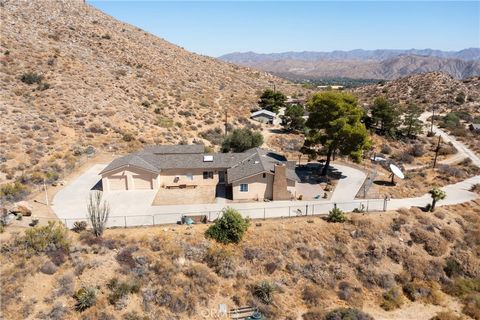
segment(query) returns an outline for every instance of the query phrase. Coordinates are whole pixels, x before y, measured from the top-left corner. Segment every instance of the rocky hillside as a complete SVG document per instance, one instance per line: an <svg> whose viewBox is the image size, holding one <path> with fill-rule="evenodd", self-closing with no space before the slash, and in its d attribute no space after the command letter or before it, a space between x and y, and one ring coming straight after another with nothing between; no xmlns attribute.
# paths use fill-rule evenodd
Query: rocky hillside
<svg viewBox="0 0 480 320"><path fill-rule="evenodd" d="M363 103L371 103L375 97L384 96L400 103L414 103L425 108L433 106L448 109L457 109L472 110L480 108L480 77L474 77L463 80L458 80L448 74L439 72L430 72L432 73L418 74L391 81L360 87L354 90L355 93Z"/></svg>
<svg viewBox="0 0 480 320"><path fill-rule="evenodd" d="M18 172L38 163L71 157L72 153L79 154L88 146L110 150L138 147L140 143L174 143L195 138L202 131L223 120L224 110L228 110L232 124L240 117L245 116L257 99L259 92L275 83L281 91L292 92L289 84L268 74L231 65L212 58L190 53L138 28L116 20L82 1L18 1L2 0L0 10L2 25L0 29L0 93L0 163Z"/></svg>
<svg viewBox="0 0 480 320"><path fill-rule="evenodd" d="M446 72L456 78L461 79L480 75L480 59L464 59L423 55L407 54L395 55L391 52L372 54L340 53L336 54L332 53L328 55L317 55L313 53L309 55L297 54L281 54L275 55L235 54L219 57L226 61L266 71L292 80L334 78L340 77L358 79L386 79L390 80L415 74L436 71ZM466 56L459 54L460 57Z"/></svg>

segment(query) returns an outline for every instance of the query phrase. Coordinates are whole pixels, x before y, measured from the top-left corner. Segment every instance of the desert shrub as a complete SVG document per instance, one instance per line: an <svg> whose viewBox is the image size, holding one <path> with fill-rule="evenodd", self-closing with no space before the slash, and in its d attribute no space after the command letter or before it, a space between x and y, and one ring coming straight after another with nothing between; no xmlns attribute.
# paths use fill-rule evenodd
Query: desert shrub
<svg viewBox="0 0 480 320"><path fill-rule="evenodd" d="M237 259L233 252L233 251L223 248L210 248L205 258L205 263L219 275L225 278L230 278L234 276L236 271L237 263Z"/></svg>
<svg viewBox="0 0 480 320"><path fill-rule="evenodd" d="M440 234L448 241L451 242L455 242L453 241L457 240L458 234L455 229L451 227L445 226L440 230Z"/></svg>
<svg viewBox="0 0 480 320"><path fill-rule="evenodd" d="M0 200L4 200L8 202L14 202L19 201L23 199L28 195L29 191L27 186L19 182L13 182L15 183L10 183L4 184L0 186Z"/></svg>
<svg viewBox="0 0 480 320"><path fill-rule="evenodd" d="M394 158L403 163L405 163L409 164L413 162L414 161L414 157L410 154L405 152L401 153L399 153L394 156Z"/></svg>
<svg viewBox="0 0 480 320"><path fill-rule="evenodd" d="M403 303L402 293L398 287L394 287L383 294L383 301L380 306L386 311L390 311L401 307Z"/></svg>
<svg viewBox="0 0 480 320"><path fill-rule="evenodd" d="M318 306L324 298L325 298L322 290L319 286L311 285L306 285L302 293L302 298L308 305L313 306Z"/></svg>
<svg viewBox="0 0 480 320"><path fill-rule="evenodd" d="M448 246L445 240L430 232L419 228L414 228L410 233L411 238L414 242L419 244L423 244L425 251L431 255L437 257L442 255L448 250Z"/></svg>
<svg viewBox="0 0 480 320"><path fill-rule="evenodd" d="M387 144L382 144L381 149L380 153L381 152L383 154L387 154L387 155L391 153L392 152L392 148Z"/></svg>
<svg viewBox="0 0 480 320"><path fill-rule="evenodd" d="M231 208L227 208L223 210L222 217L216 220L214 224L212 225L206 230L205 235L207 238L211 238L219 242L224 244L235 243L239 243L243 237L249 226L249 222L248 219L244 219L239 212Z"/></svg>
<svg viewBox="0 0 480 320"><path fill-rule="evenodd" d="M68 236L68 231L62 224L50 221L44 226L37 226L26 230L23 240L27 248L32 250L36 252L44 252L53 251L59 249L63 249L68 250L70 243Z"/></svg>
<svg viewBox="0 0 480 320"><path fill-rule="evenodd" d="M439 164L437 167L437 171L441 174L448 177L450 176L462 178L466 177L466 172L463 170L457 167L452 166L443 164Z"/></svg>
<svg viewBox="0 0 480 320"><path fill-rule="evenodd" d="M456 259L450 257L446 260L446 264L444 270L446 275L451 278L455 276L458 276L463 274L462 266L460 265Z"/></svg>
<svg viewBox="0 0 480 320"><path fill-rule="evenodd" d="M453 145L449 144L442 144L439 149L438 154L441 155L445 156L446 155L451 155L456 153L457 151Z"/></svg>
<svg viewBox="0 0 480 320"><path fill-rule="evenodd" d="M184 271L184 274L190 278L195 286L196 290L209 294L214 294L216 286L218 282L217 278L216 278L206 266L202 264L193 265Z"/></svg>
<svg viewBox="0 0 480 320"><path fill-rule="evenodd" d="M96 290L93 288L87 287L83 287L75 293L74 297L76 301L75 305L75 309L80 312L81 312L95 305L96 301Z"/></svg>
<svg viewBox="0 0 480 320"><path fill-rule="evenodd" d="M359 310L352 308L340 308L333 310L326 314L325 319L326 320L373 320L375 319L371 316Z"/></svg>
<svg viewBox="0 0 480 320"><path fill-rule="evenodd" d="M55 264L50 261L47 261L46 263L41 266L40 271L45 274L51 275L55 273L58 269Z"/></svg>
<svg viewBox="0 0 480 320"><path fill-rule="evenodd" d="M428 285L424 283L416 282L409 282L403 285L403 292L408 299L412 301L422 301L426 303L430 303L436 305L438 305L441 301L438 289L432 284Z"/></svg>
<svg viewBox="0 0 480 320"><path fill-rule="evenodd" d="M90 125L87 130L89 132L99 134L104 134L108 131L107 130L103 125L104 124L98 123L94 123Z"/></svg>
<svg viewBox="0 0 480 320"><path fill-rule="evenodd" d="M265 259L266 255L265 249L260 247L246 247L243 252L243 257L247 260L253 262L258 260L262 261L261 260Z"/></svg>
<svg viewBox="0 0 480 320"><path fill-rule="evenodd" d="M472 279L461 277L456 277L450 282L446 283L443 289L448 294L459 297L463 297L475 293L480 293L480 279Z"/></svg>
<svg viewBox="0 0 480 320"><path fill-rule="evenodd" d="M158 117L155 123L158 126L164 128L169 128L173 127L174 123L175 122L171 119L166 117L160 117L162 116Z"/></svg>
<svg viewBox="0 0 480 320"><path fill-rule="evenodd" d="M135 246L129 246L120 250L117 255L116 258L119 264L126 266L130 268L135 268L136 264L135 260L132 254L139 249Z"/></svg>
<svg viewBox="0 0 480 320"><path fill-rule="evenodd" d="M435 315L434 317L430 318L430 320L463 320L465 319L461 316L456 315L456 314L451 311L447 311L445 312L441 312Z"/></svg>
<svg viewBox="0 0 480 320"><path fill-rule="evenodd" d="M302 319L305 320L325 320L325 312L323 309L317 308L313 308L315 309L308 310L306 313L302 314Z"/></svg>
<svg viewBox="0 0 480 320"><path fill-rule="evenodd" d="M473 294L466 296L463 300L464 308L463 306L462 312L476 320L480 319L480 293L476 293L478 294Z"/></svg>
<svg viewBox="0 0 480 320"><path fill-rule="evenodd" d="M139 280L132 278L126 281L120 281L119 282L117 278L113 278L108 282L107 287L112 291L108 296L108 300L110 304L114 305L122 299L129 295L131 293L138 293L140 288Z"/></svg>
<svg viewBox="0 0 480 320"><path fill-rule="evenodd" d="M328 222L337 223L342 223L346 221L347 219L347 218L343 211L336 207L334 209L330 210L328 215L326 219Z"/></svg>
<svg viewBox="0 0 480 320"><path fill-rule="evenodd" d="M52 262L57 266L61 266L67 259L68 255L68 251L64 248L58 248L54 250L52 250L47 252L48 257L49 257L51 262Z"/></svg>
<svg viewBox="0 0 480 320"><path fill-rule="evenodd" d="M57 282L58 287L55 290L56 297L57 296L72 296L74 293L75 287L74 278L72 274L68 273L59 278Z"/></svg>
<svg viewBox="0 0 480 320"><path fill-rule="evenodd" d="M75 221L73 225L72 231L79 233L86 230L86 229L88 225L86 221Z"/></svg>
<svg viewBox="0 0 480 320"><path fill-rule="evenodd" d="M214 145L220 145L222 142L224 137L224 133L222 129L219 127L213 129L209 129L200 133L200 137L204 138L210 142Z"/></svg>
<svg viewBox="0 0 480 320"><path fill-rule="evenodd" d="M35 83L39 84L42 82L43 78L43 76L33 72L28 72L21 75L20 80L25 83L30 85Z"/></svg>
<svg viewBox="0 0 480 320"><path fill-rule="evenodd" d="M416 143L418 144L415 144L410 148L409 153L411 155L414 157L420 157L424 155L425 153L425 151L423 146L424 145Z"/></svg>
<svg viewBox="0 0 480 320"><path fill-rule="evenodd" d="M135 139L133 135L134 134L128 133L124 133L122 136L123 141L128 142L133 141Z"/></svg>
<svg viewBox="0 0 480 320"><path fill-rule="evenodd" d="M264 304L268 305L272 303L273 301L274 293L278 290L277 286L273 283L269 281L262 281L252 286L252 294Z"/></svg>
<svg viewBox="0 0 480 320"><path fill-rule="evenodd" d="M142 316L137 313L138 312L132 311L123 315L123 320L149 320L151 319L147 316L146 315Z"/></svg>
<svg viewBox="0 0 480 320"><path fill-rule="evenodd" d="M222 152L243 152L249 149L261 146L263 143L263 137L261 133L253 131L247 128L243 128L241 129L234 129L232 133L228 134L225 138L222 143Z"/></svg>

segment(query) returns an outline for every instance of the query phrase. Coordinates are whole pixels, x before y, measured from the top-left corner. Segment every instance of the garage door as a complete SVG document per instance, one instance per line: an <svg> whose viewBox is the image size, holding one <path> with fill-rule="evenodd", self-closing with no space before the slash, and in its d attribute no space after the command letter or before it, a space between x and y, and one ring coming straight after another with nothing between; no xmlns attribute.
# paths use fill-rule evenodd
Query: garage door
<svg viewBox="0 0 480 320"><path fill-rule="evenodd" d="M133 178L135 189L152 189L152 178L150 177L142 176L138 175L134 175Z"/></svg>
<svg viewBox="0 0 480 320"><path fill-rule="evenodd" d="M127 190L127 181L126 176L112 176L108 178L109 186L110 190Z"/></svg>

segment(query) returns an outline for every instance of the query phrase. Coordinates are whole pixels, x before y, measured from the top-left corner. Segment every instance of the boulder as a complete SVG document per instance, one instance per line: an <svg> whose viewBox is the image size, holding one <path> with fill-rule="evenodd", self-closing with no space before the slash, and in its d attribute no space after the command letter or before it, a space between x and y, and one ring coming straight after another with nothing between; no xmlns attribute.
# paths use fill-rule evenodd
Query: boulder
<svg viewBox="0 0 480 320"><path fill-rule="evenodd" d="M31 216L32 212L32 207L25 201L21 201L15 203L10 211L14 213L19 213L23 215L21 216Z"/></svg>

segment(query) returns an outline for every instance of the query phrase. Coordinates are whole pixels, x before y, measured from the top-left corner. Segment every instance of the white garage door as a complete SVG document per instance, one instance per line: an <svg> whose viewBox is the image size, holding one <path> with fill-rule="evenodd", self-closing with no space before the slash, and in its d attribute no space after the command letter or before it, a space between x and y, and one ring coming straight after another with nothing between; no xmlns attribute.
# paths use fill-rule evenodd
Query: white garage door
<svg viewBox="0 0 480 320"><path fill-rule="evenodd" d="M112 176L108 178L109 186L110 190L127 190L127 181L126 176Z"/></svg>
<svg viewBox="0 0 480 320"><path fill-rule="evenodd" d="M152 178L138 175L134 175L133 178L135 189L152 189Z"/></svg>

